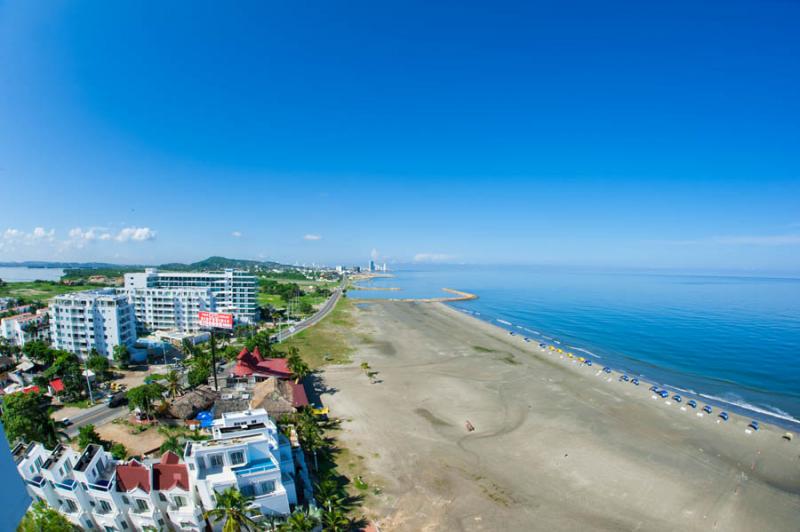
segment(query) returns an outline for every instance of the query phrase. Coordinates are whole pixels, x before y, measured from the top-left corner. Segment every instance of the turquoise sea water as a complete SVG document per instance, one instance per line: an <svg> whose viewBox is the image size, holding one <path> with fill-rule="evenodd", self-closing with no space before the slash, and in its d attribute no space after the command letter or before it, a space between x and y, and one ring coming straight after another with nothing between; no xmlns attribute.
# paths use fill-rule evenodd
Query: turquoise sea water
<svg viewBox="0 0 800 532"><path fill-rule="evenodd" d="M535 340L550 343L558 342L565 348L600 360L603 364L641 376L650 381L670 386L743 413L784 425L798 425L800 409L800 278L779 277L583 271L528 267L447 267L406 268L393 272L397 277L374 279L365 284L372 286L399 287L402 291L350 291L351 298L415 298L445 296L442 286L478 294L478 300L452 303L454 307Z"/></svg>

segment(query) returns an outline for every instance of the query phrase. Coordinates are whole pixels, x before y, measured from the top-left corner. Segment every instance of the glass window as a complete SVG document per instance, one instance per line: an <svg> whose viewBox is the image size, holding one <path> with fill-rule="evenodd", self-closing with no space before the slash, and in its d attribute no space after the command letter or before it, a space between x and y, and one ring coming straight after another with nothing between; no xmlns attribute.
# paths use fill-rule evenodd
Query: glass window
<svg viewBox="0 0 800 532"><path fill-rule="evenodd" d="M166 502L166 497L163 493L159 492L159 498L162 502Z"/></svg>
<svg viewBox="0 0 800 532"><path fill-rule="evenodd" d="M269 480L271 481L265 481L260 483L261 491L262 494L267 494L271 493L275 491L275 481Z"/></svg>
<svg viewBox="0 0 800 532"><path fill-rule="evenodd" d="M137 508L141 511L147 511L149 508L148 502L143 499L136 499Z"/></svg>
<svg viewBox="0 0 800 532"><path fill-rule="evenodd" d="M220 468L223 464L223 458L221 454L215 454L209 456L209 460L211 468L212 467L216 467L220 466Z"/></svg>
<svg viewBox="0 0 800 532"><path fill-rule="evenodd" d="M230 454L230 458L231 462L232 465L236 465L244 463L244 455L242 451L237 451Z"/></svg>
<svg viewBox="0 0 800 532"><path fill-rule="evenodd" d="M184 498L180 496L175 496L174 498L173 496L174 505L179 508L186 506L186 502Z"/></svg>

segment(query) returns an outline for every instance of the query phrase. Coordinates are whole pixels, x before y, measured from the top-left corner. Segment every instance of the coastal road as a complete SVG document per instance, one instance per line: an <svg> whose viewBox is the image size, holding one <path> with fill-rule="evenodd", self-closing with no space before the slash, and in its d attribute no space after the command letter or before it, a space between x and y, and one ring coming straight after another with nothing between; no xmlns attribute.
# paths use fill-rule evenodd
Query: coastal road
<svg viewBox="0 0 800 532"><path fill-rule="evenodd" d="M99 426L123 416L129 412L127 405L123 405L110 409L104 401L74 416L70 417L71 425L67 427L66 432L69 437L75 437L78 433L79 428L89 424Z"/></svg>
<svg viewBox="0 0 800 532"><path fill-rule="evenodd" d="M283 330L272 337L278 343L318 323L334 309L340 298L342 296L343 288L346 284L346 277L341 284L336 288L331 296L319 310L312 316L292 326L292 328Z"/></svg>

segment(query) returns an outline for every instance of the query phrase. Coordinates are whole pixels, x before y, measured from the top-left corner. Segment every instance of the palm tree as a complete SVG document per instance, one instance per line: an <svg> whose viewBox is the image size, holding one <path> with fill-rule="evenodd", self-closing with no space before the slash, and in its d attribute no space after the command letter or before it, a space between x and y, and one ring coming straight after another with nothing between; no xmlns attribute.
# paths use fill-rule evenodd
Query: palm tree
<svg viewBox="0 0 800 532"><path fill-rule="evenodd" d="M175 398L180 394L181 390L181 381L180 376L174 369L168 373L166 378L167 384L167 389L169 393L170 397Z"/></svg>
<svg viewBox="0 0 800 532"><path fill-rule="evenodd" d="M318 519L307 512L302 510L297 510L289 516L286 522L278 527L279 532L312 532L318 523Z"/></svg>
<svg viewBox="0 0 800 532"><path fill-rule="evenodd" d="M334 508L333 510L327 511L322 514L322 520L323 529L327 532L342 532L348 530L350 527L350 521L342 511Z"/></svg>
<svg viewBox="0 0 800 532"><path fill-rule="evenodd" d="M287 360L288 366L296 383L299 383L300 381L311 373L311 371L309 367L299 356L295 358L290 356Z"/></svg>
<svg viewBox="0 0 800 532"><path fill-rule="evenodd" d="M345 501L341 494L341 489L335 479L331 475L326 475L315 486L314 494L317 501L320 505L324 507L327 512L342 508Z"/></svg>
<svg viewBox="0 0 800 532"><path fill-rule="evenodd" d="M215 523L224 520L222 532L237 532L257 530L259 525L253 518L259 516L260 512L257 508L253 507L253 497L249 497L244 495L233 487L225 489L222 493L216 493L216 507L204 513L204 518L209 519Z"/></svg>

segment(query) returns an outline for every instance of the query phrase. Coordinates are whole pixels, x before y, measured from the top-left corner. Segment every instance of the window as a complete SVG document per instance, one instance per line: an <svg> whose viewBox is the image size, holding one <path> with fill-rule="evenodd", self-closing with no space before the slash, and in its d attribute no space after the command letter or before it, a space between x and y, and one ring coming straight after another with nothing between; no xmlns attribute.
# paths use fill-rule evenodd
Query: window
<svg viewBox="0 0 800 532"><path fill-rule="evenodd" d="M174 496L173 499L174 504L177 508L181 508L185 506L186 506L186 500L181 496Z"/></svg>
<svg viewBox="0 0 800 532"><path fill-rule="evenodd" d="M159 492L159 498L162 502L166 502L167 498L166 497L163 493Z"/></svg>
<svg viewBox="0 0 800 532"><path fill-rule="evenodd" d="M223 464L223 458L221 454L215 454L209 456L210 467L221 467Z"/></svg>
<svg viewBox="0 0 800 532"><path fill-rule="evenodd" d="M275 491L275 481L271 480L269 481L265 481L260 483L261 494L267 494L271 493Z"/></svg>
<svg viewBox="0 0 800 532"><path fill-rule="evenodd" d="M249 497L255 496L255 494L254 485L246 485L241 487L241 493L246 496Z"/></svg>
<svg viewBox="0 0 800 532"><path fill-rule="evenodd" d="M128 498L127 497L123 495L122 498L122 499L125 504L129 504L130 502Z"/></svg>
<svg viewBox="0 0 800 532"><path fill-rule="evenodd" d="M135 499L136 501L137 509L140 511L147 511L149 508L148 502L143 499Z"/></svg>
<svg viewBox="0 0 800 532"><path fill-rule="evenodd" d="M121 520L121 524L123 529L127 529L128 527L128 526L124 519L122 522Z"/></svg>
<svg viewBox="0 0 800 532"><path fill-rule="evenodd" d="M71 499L65 499L64 502L65 508L68 513L73 513L77 511L78 507L75 501Z"/></svg>
<svg viewBox="0 0 800 532"><path fill-rule="evenodd" d="M111 506L106 500L101 499L99 500L98 500L100 512L103 513L107 513L111 512L112 507Z"/></svg>
<svg viewBox="0 0 800 532"><path fill-rule="evenodd" d="M230 455L231 464L234 465L238 465L244 463L244 455L242 451L235 451L237 452L232 452Z"/></svg>

